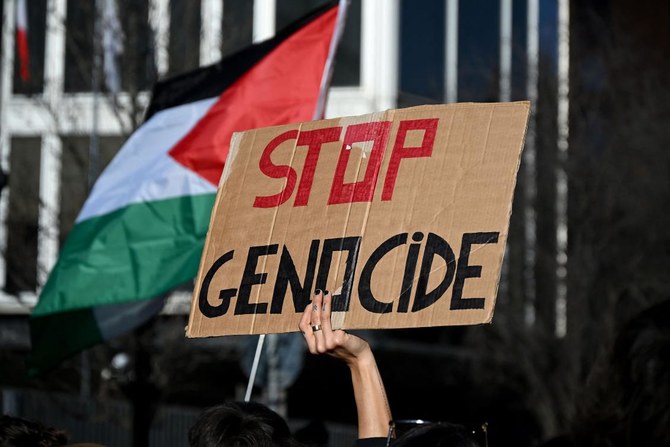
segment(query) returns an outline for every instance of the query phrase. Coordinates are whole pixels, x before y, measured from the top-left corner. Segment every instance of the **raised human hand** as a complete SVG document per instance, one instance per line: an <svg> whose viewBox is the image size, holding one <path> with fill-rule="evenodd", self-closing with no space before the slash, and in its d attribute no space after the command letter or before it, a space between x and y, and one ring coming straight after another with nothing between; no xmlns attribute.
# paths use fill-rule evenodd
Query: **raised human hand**
<svg viewBox="0 0 670 447"><path fill-rule="evenodd" d="M317 289L312 302L305 308L299 326L311 354L327 354L344 362L351 367L360 362L370 360L372 355L369 344L364 340L343 330L333 330L331 321L332 295L327 291L323 292Z"/></svg>

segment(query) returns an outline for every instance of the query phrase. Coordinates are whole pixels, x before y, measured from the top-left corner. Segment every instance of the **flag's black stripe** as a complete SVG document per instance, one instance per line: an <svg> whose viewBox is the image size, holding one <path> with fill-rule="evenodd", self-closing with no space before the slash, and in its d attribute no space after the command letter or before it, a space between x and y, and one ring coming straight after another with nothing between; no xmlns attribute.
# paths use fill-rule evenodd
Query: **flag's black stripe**
<svg viewBox="0 0 670 447"><path fill-rule="evenodd" d="M165 109L208 98L217 97L232 84L269 53L276 48L290 36L337 5L337 0L332 0L283 29L271 39L250 46L228 57L213 65L199 68L156 83L153 88L152 99L145 116L145 121L158 112Z"/></svg>

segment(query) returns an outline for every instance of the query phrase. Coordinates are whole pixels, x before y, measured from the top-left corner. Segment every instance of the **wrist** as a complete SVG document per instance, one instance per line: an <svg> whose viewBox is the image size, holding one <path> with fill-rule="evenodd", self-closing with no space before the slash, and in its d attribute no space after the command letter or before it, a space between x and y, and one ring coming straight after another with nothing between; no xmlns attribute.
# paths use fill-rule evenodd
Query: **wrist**
<svg viewBox="0 0 670 447"><path fill-rule="evenodd" d="M376 368L376 362L373 353L369 345L354 357L351 358L347 363L349 367L352 371L366 369L372 367Z"/></svg>

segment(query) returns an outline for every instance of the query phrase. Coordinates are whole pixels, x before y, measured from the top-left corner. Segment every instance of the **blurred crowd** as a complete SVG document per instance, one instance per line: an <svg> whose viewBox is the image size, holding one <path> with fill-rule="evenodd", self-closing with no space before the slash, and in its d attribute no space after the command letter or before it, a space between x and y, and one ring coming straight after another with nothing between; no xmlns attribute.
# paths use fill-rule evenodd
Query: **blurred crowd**
<svg viewBox="0 0 670 447"><path fill-rule="evenodd" d="M540 447L653 447L670 446L670 299L659 303L634 316L618 333L613 344L592 371L571 425L565 433L544 442ZM361 338L342 330L334 330L331 325L331 293L317 290L312 301L303 312L299 327L311 354L331 356L345 363L350 371L357 412L358 426L357 447L433 447L488 447L487 424L473 430L455 423L420 420L393 420L381 375L369 344ZM304 429L292 434L284 419L265 405L254 402L236 402L230 401L208 409L202 413L189 432L188 447L277 447L328 446L328 433L323 429ZM0 447L57 447L61 446L96 447L100 444L68 444L68 436L64 431L46 426L39 422L5 415L0 418ZM313 400L318 410L320 390L314 389Z"/></svg>

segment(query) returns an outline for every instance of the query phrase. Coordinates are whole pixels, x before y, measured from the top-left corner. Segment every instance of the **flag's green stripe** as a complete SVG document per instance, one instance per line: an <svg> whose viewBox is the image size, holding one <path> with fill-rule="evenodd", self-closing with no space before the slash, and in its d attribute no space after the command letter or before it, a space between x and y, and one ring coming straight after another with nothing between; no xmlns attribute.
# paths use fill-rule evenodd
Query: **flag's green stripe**
<svg viewBox="0 0 670 447"><path fill-rule="evenodd" d="M32 315L37 317L99 305L118 303L155 297L192 278L196 275L214 201L216 194L204 194L129 205L112 213L82 221L74 227L60 253L58 261L41 293L39 302Z"/></svg>
<svg viewBox="0 0 670 447"><path fill-rule="evenodd" d="M32 350L28 357L28 369L30 376L46 372L55 367L63 360L86 348L101 342L102 338L97 326L96 321L91 308L57 314L31 318L31 330Z"/></svg>

